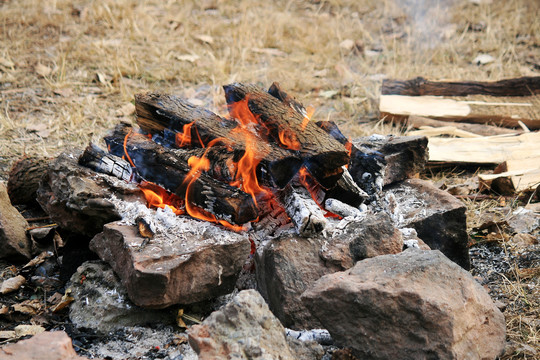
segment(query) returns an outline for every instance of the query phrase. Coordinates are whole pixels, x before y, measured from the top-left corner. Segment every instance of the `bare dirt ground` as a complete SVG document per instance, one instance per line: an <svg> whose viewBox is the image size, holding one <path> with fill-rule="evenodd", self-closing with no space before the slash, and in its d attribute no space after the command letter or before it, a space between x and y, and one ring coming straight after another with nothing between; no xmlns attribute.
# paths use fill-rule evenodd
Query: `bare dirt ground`
<svg viewBox="0 0 540 360"><path fill-rule="evenodd" d="M400 129L379 123L377 99L382 78L406 79L421 76L435 80L454 79L487 81L513 77L540 75L540 2L536 0L483 1L461 0L418 0L240 1L218 0L193 1L121 0L78 1L55 0L0 0L0 180L5 180L11 163L24 154L54 156L68 146L86 146L90 140L97 141L120 120L133 121L133 94L153 90L178 94L225 114L222 85L236 81L258 83L267 88L274 80L305 104L315 107L314 120L334 120L349 137L374 133L399 133ZM511 236L490 239L474 231L470 225L472 250L492 261L486 253L499 254L508 266L491 268L484 279L494 298L503 299L508 328L508 340L513 344L503 358L533 358L540 355L539 253L527 250L527 262L511 242ZM470 224L489 207L509 208L499 216L504 218L520 205L517 197L506 204L468 201ZM465 174L424 174L438 181L469 177ZM472 61L480 54L492 55L493 62L480 66Z"/></svg>

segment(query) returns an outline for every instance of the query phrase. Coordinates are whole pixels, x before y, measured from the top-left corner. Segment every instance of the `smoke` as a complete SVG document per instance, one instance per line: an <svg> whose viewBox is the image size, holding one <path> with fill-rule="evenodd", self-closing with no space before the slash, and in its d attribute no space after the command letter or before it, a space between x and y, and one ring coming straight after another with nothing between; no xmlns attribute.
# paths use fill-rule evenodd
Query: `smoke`
<svg viewBox="0 0 540 360"><path fill-rule="evenodd" d="M407 17L407 22L409 26L409 40L413 48L420 50L432 49L438 45L447 38L454 29L451 20L450 10L456 0L402 0L397 1L398 5Z"/></svg>

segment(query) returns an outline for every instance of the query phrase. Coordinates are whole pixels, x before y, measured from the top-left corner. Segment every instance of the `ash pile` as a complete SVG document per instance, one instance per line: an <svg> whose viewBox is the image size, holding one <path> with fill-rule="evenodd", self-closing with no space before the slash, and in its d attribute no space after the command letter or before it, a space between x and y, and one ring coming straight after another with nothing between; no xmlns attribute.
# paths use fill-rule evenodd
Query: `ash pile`
<svg viewBox="0 0 540 360"><path fill-rule="evenodd" d="M120 122L104 139L105 146L91 144L84 150L72 149L41 166L36 199L58 228L72 234L70 241L98 255L99 261L84 262L72 276L68 286L72 292L68 315L76 328L91 329L94 333L154 339L160 349L147 358L226 358L264 359L415 358L496 358L505 346L505 320L486 292L467 271L470 266L464 205L453 196L416 177L428 162L426 137L373 136L349 140L332 121L312 121L310 111L275 83L266 91L254 85L236 83L224 86L229 115L225 118L173 95L153 93L135 95L136 126ZM37 247L33 238L3 236L2 241L21 257L30 258ZM32 182L23 165L10 173L10 195ZM101 344L79 352L83 355L113 358L130 358ZM177 335L187 327L187 335Z"/></svg>

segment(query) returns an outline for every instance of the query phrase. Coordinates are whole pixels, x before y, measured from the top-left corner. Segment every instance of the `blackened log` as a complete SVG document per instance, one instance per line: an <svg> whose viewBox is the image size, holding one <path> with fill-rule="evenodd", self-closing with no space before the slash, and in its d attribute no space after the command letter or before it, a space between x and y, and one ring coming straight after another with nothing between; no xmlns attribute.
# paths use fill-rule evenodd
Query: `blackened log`
<svg viewBox="0 0 540 360"><path fill-rule="evenodd" d="M138 173L144 180L158 184L181 198L186 198L186 179L191 169L186 160L179 156L173 151L153 142L145 136L134 133L126 138L130 128L128 124L119 124L111 135L104 137L111 153L117 156L124 156L126 150ZM257 211L251 196L243 191L216 180L207 174L201 173L199 177L192 181L188 197L190 203L214 215L218 218L237 224L241 224L257 219Z"/></svg>
<svg viewBox="0 0 540 360"><path fill-rule="evenodd" d="M525 77L509 79L491 82L466 81L458 82L436 82L427 80L421 77L404 81L387 79L383 81L382 88L382 95L397 95L420 96L426 95L441 96L459 96L478 95L501 96L530 96L540 94L540 77Z"/></svg>
<svg viewBox="0 0 540 360"><path fill-rule="evenodd" d="M268 129L269 134L273 141L292 152L301 156L313 176L325 187L332 187L342 174L341 166L347 164L349 159L348 153L345 147L317 126L311 121L305 121L304 117L287 105L267 92L254 85L249 85L237 83L224 86L226 100L229 105L245 99L251 112L259 117L259 122Z"/></svg>
<svg viewBox="0 0 540 360"><path fill-rule="evenodd" d="M363 190L359 187L352 177L347 168L344 168L343 174L337 182L335 186L327 190L326 193L325 199L332 198L339 200L347 204L356 208L369 198L369 195Z"/></svg>
<svg viewBox="0 0 540 360"><path fill-rule="evenodd" d="M301 236L309 236L314 235L323 231L327 224L327 221L322 210L316 202L314 201L306 188L289 184L284 189L277 191L277 198L291 219L296 229Z"/></svg>
<svg viewBox="0 0 540 360"><path fill-rule="evenodd" d="M268 93L285 104L290 107L298 113L303 117L307 117L308 115L306 108L299 102L293 97L284 91L277 82L274 82L268 90Z"/></svg>
<svg viewBox="0 0 540 360"><path fill-rule="evenodd" d="M107 153L96 145L91 143L87 147L79 158L78 163L91 169L97 172L117 177L119 179L131 182L133 174L132 168L129 162L116 155L110 154Z"/></svg>
<svg viewBox="0 0 540 360"><path fill-rule="evenodd" d="M346 144L350 142L349 141L347 137L344 136L335 122L331 121L317 121L319 122L314 123L326 132L335 139L342 144L346 146Z"/></svg>
<svg viewBox="0 0 540 360"><path fill-rule="evenodd" d="M246 149L246 140L236 121L226 119L219 116L210 111L194 105L183 99L172 95L151 93L149 94L139 94L135 95L136 104L137 122L142 129L148 133L162 135L167 132L183 134L185 126L191 124L188 136L191 140L190 146L203 147L211 141L220 138L227 140L227 144L235 154L243 154ZM300 156L268 143L267 139L260 135L263 131L258 134L252 133L256 155L260 162L258 172L267 174L277 187L283 188L297 172L303 163Z"/></svg>

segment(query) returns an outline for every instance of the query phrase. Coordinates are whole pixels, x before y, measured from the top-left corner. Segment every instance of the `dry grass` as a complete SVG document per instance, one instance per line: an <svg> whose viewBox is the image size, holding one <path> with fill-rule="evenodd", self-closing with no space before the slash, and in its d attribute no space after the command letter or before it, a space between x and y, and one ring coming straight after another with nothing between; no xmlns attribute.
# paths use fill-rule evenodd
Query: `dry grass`
<svg viewBox="0 0 540 360"><path fill-rule="evenodd" d="M233 81L256 82L264 86L277 81L306 104L318 108L314 118L334 120L351 137L375 132L384 133L400 131L378 121L377 102L381 79L385 77L405 79L420 76L436 79L494 80L516 76L539 75L540 53L540 2L527 0L494 1L490 4L476 5L467 0L386 0L238 1L216 0L195 1L119 0L80 1L52 0L0 0L0 179L4 178L11 163L24 153L54 156L68 145L81 146L101 138L103 134L122 118L133 119L127 107L136 92L155 90L179 93L223 113L223 98L220 86ZM510 337L538 346L538 327L531 342L512 331L523 328L523 321L513 317L509 319ZM493 56L494 62L480 66L471 62L480 52Z"/></svg>

